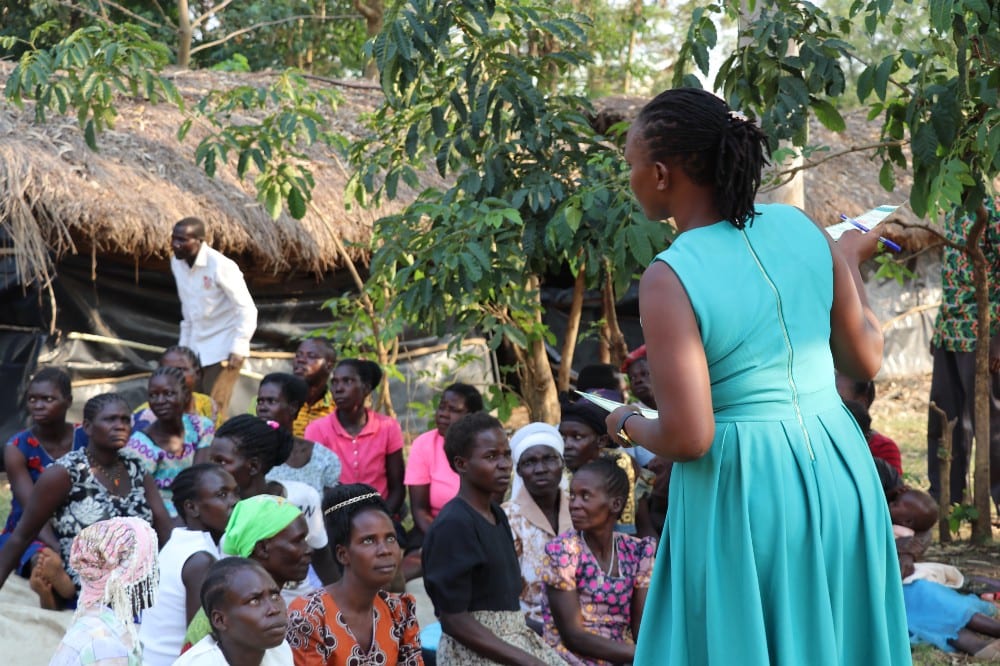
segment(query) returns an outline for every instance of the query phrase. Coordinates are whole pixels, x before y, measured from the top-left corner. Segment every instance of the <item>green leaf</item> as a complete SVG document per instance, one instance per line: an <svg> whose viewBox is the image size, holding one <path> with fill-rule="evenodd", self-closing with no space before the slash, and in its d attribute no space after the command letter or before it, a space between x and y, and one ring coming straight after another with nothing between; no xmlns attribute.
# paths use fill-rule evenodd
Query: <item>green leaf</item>
<svg viewBox="0 0 1000 666"><path fill-rule="evenodd" d="M818 120L828 129L835 132L843 132L846 128L846 124L843 118L836 108L826 100L820 99L811 99L811 107L815 113Z"/></svg>
<svg viewBox="0 0 1000 666"><path fill-rule="evenodd" d="M292 187L289 192L288 197L288 202L289 214L295 219L301 219L305 216L307 209L306 200L301 191L296 187Z"/></svg>
<svg viewBox="0 0 1000 666"><path fill-rule="evenodd" d="M91 150L97 151L98 149L97 145L95 124L93 120L90 120L86 122L84 129L84 137L86 143Z"/></svg>
<svg viewBox="0 0 1000 666"><path fill-rule="evenodd" d="M895 61L892 55L885 57L878 66L874 74L874 79L873 83L875 92L881 101L885 101L886 97L889 78L893 70Z"/></svg>
<svg viewBox="0 0 1000 666"><path fill-rule="evenodd" d="M574 205L565 207L564 212L566 223L572 233L576 234L579 229L583 214L581 209Z"/></svg>

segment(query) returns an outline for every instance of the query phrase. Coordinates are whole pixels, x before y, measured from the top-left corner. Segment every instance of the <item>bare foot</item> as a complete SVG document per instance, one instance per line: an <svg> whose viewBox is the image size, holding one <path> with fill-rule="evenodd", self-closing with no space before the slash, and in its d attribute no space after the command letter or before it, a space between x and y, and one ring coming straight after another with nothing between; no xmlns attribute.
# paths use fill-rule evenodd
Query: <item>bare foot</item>
<svg viewBox="0 0 1000 666"><path fill-rule="evenodd" d="M29 581L30 588L38 595L39 599L40 607L47 610L60 610L60 606L57 601L51 584L44 576L41 572L39 567L34 566Z"/></svg>
<svg viewBox="0 0 1000 666"><path fill-rule="evenodd" d="M39 571L50 583L55 593L65 600L70 600L76 597L76 591L73 581L66 572L59 554L49 548L44 548L38 553L34 569Z"/></svg>

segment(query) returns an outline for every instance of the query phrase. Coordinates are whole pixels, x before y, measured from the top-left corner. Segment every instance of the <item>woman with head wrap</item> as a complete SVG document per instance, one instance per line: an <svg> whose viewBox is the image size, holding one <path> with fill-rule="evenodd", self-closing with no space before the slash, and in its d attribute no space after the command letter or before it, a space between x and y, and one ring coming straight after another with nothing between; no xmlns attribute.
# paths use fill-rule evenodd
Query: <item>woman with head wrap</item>
<svg viewBox="0 0 1000 666"><path fill-rule="evenodd" d="M306 521L298 507L285 498L271 495L257 495L237 503L231 514L223 539L221 550L224 555L248 558L259 562L279 586L283 587L287 583L305 579L313 551L306 541L308 530ZM193 618L185 638L185 645L193 645L210 633L211 629L204 607Z"/></svg>
<svg viewBox="0 0 1000 666"><path fill-rule="evenodd" d="M146 521L138 518L112 518L92 525L82 530L73 541L69 562L79 576L81 587L73 623L60 643L49 666L78 666L93 664L125 664L129 666L142 664L141 648L133 621L134 615L153 603L158 581L157 550L157 536Z"/></svg>
<svg viewBox="0 0 1000 666"><path fill-rule="evenodd" d="M512 486L511 499L501 505L509 520L520 565L522 584L520 604L529 625L541 634L542 624L541 606L544 593L541 571L544 561L546 543L572 526L568 510L568 497L561 481L562 476L564 443L558 429L546 423L533 423L519 429L511 439L512 460L516 473Z"/></svg>

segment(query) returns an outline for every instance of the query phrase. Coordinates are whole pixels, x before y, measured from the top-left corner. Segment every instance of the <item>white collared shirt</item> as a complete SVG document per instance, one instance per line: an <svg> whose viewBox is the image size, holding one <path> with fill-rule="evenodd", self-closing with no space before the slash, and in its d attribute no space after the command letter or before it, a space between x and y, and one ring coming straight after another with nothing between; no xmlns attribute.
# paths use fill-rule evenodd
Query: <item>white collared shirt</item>
<svg viewBox="0 0 1000 666"><path fill-rule="evenodd" d="M249 355L251 338L257 325L257 311L240 270L236 263L203 242L192 266L172 256L170 262L182 308L179 345L189 347L198 353L203 367L216 364L234 354L245 358Z"/></svg>

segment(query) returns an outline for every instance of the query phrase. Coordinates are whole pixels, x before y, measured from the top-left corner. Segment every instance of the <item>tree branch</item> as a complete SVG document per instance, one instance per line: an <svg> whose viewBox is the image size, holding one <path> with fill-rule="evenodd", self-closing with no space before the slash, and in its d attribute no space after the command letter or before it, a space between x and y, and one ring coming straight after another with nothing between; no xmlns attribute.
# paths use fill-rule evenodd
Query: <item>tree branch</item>
<svg viewBox="0 0 1000 666"><path fill-rule="evenodd" d="M361 2L361 0L353 0L353 6L366 20L370 21L378 19L380 15L378 11L371 8Z"/></svg>
<svg viewBox="0 0 1000 666"><path fill-rule="evenodd" d="M370 90L377 91L382 89L378 84L371 84L352 82L329 78L317 75L302 73L298 74L306 79L319 81L333 85L350 89ZM271 75L276 76L280 75L280 72L270 72Z"/></svg>
<svg viewBox="0 0 1000 666"><path fill-rule="evenodd" d="M762 188L763 192L771 191L790 181L798 172L817 167L826 162L852 153L872 151L884 147L903 146L909 142L902 140L889 141L850 147L838 152L829 154L821 158L805 162L801 165L776 173L775 178L779 180L775 185Z"/></svg>
<svg viewBox="0 0 1000 666"><path fill-rule="evenodd" d="M263 22L237 30L219 39L201 44L191 49L191 55L196 53L225 43L239 36L260 28L292 22L303 19L309 19L322 21L331 20L337 20L349 18L356 18L352 15L344 15L328 16L324 17L315 15L298 15L272 21Z"/></svg>
<svg viewBox="0 0 1000 666"><path fill-rule="evenodd" d="M208 9L191 22L192 29L197 27L219 12L232 2L234 0L223 0L222 2Z"/></svg>
<svg viewBox="0 0 1000 666"><path fill-rule="evenodd" d="M137 21L155 28L164 28L165 26L135 13L123 6L111 0L97 0L101 6L107 5ZM75 8L83 10L83 7L74 4ZM72 4L64 2L60 0L60 4Z"/></svg>
<svg viewBox="0 0 1000 666"><path fill-rule="evenodd" d="M178 26L171 20L169 16L164 10L162 6L158 0L152 0L152 4L154 5L161 16L165 22L165 24L171 28L171 29L176 30Z"/></svg>

